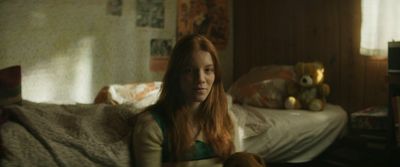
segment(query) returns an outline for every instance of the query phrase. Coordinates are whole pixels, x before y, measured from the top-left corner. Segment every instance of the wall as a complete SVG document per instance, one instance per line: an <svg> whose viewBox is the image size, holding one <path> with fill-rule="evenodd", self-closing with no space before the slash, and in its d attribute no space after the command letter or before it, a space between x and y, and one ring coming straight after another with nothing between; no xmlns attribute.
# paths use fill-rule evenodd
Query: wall
<svg viewBox="0 0 400 167"><path fill-rule="evenodd" d="M326 82L331 85L332 92L327 101L343 106L347 111L352 112L371 105L385 105L387 101L387 85L385 79L387 68L386 58L379 60L368 58L359 54L361 18L361 0L283 0L279 1L267 0L250 3L239 0L235 0L234 5L234 54L234 75L235 79L255 66L275 64L294 64L300 61L321 61L326 67Z"/></svg>
<svg viewBox="0 0 400 167"><path fill-rule="evenodd" d="M34 0L2 0L0 4L0 68L18 64L22 66L22 91L24 99L40 102L69 103L91 103L97 92L102 86L116 83L121 84L135 82L144 82L162 79L162 73L149 71L150 43L151 38L166 38L175 40L176 28L176 0L165 0L165 25L164 29L136 27L136 0L123 0L122 16L114 16L106 13L107 0ZM224 80L227 87L232 81L232 51L233 39L231 34L227 49L220 51L221 62L224 69Z"/></svg>

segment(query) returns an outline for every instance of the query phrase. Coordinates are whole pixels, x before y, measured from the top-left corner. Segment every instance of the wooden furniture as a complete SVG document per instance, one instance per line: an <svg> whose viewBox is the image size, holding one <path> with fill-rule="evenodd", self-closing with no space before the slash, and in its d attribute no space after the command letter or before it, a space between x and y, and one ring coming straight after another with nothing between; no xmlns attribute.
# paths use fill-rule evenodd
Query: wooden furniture
<svg viewBox="0 0 400 167"><path fill-rule="evenodd" d="M389 111L388 115L390 119L388 120L389 124L388 126L389 132L388 136L390 149L391 148L397 149L399 142L396 136L400 135L399 123L400 119L399 107L398 102L396 105L396 100L393 100L397 97L400 98L400 73L389 73L388 76L388 83L389 91L388 96L389 94L388 101L388 107Z"/></svg>
<svg viewBox="0 0 400 167"><path fill-rule="evenodd" d="M326 151L317 160L331 166L337 167L366 166L400 166L400 159L398 159L400 153L398 144L399 142L396 138L397 133L400 133L399 126L396 126L396 117L399 117L399 113L397 113L393 104L392 98L398 96L400 97L400 73L389 73L386 77L386 84L388 84L388 92L387 115L378 119L383 119L384 127L379 128L379 130L364 129L356 129L352 128L352 122L350 118L350 129L349 133ZM383 109L380 107L375 105L375 108Z"/></svg>

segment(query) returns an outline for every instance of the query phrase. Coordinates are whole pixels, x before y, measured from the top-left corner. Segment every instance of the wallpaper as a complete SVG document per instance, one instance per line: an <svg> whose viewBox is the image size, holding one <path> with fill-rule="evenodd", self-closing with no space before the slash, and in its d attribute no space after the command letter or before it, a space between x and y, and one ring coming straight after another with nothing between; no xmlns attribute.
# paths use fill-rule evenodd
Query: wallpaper
<svg viewBox="0 0 400 167"><path fill-rule="evenodd" d="M164 0L155 2L162 2L162 15L155 18L163 17L162 23L159 18L153 26L145 26L146 21L138 21L138 15L146 12L137 12L139 1L132 0L117 0L116 4L107 0L41 0L35 1L14 0L0 2L0 69L17 64L22 65L22 95L23 99L39 102L68 103L92 103L96 94L103 86L116 83L121 84L138 82L157 81L161 80L163 75L162 70L151 70L150 66L151 50L151 41L157 39L169 41L169 44L174 44L176 40L176 34L177 0ZM224 81L226 89L232 82L233 48L232 50L233 39L229 38L228 46L219 52L224 74ZM230 30L230 38L233 31Z"/></svg>

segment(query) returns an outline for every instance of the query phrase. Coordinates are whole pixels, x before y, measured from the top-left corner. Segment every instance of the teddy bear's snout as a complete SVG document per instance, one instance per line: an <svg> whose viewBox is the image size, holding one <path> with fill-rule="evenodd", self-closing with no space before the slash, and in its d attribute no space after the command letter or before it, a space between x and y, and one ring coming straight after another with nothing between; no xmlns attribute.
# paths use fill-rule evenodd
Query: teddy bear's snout
<svg viewBox="0 0 400 167"><path fill-rule="evenodd" d="M313 83L313 81L311 77L309 76L304 76L300 78L300 85L305 86L311 86Z"/></svg>

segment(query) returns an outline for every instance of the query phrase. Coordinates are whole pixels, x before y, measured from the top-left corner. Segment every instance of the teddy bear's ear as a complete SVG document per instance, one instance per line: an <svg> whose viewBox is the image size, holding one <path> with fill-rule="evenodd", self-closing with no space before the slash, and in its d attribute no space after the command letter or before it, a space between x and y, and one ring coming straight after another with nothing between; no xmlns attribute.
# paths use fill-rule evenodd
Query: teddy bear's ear
<svg viewBox="0 0 400 167"><path fill-rule="evenodd" d="M294 67L294 72L297 74L302 74L303 72L303 68L305 63L301 62L300 62L296 63L296 65Z"/></svg>
<svg viewBox="0 0 400 167"><path fill-rule="evenodd" d="M324 67L322 63L318 62L314 62L313 64L314 64L315 69L317 73L317 77L316 79L317 83L319 83L323 81L324 75Z"/></svg>
<svg viewBox="0 0 400 167"><path fill-rule="evenodd" d="M316 68L318 69L322 69L323 70L324 69L324 65L320 62L314 62Z"/></svg>

